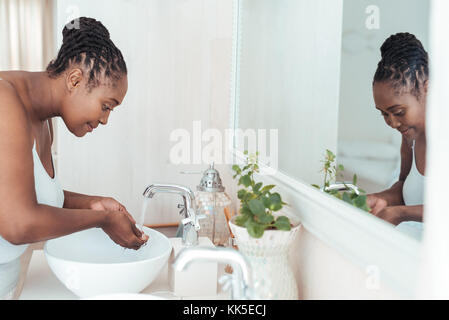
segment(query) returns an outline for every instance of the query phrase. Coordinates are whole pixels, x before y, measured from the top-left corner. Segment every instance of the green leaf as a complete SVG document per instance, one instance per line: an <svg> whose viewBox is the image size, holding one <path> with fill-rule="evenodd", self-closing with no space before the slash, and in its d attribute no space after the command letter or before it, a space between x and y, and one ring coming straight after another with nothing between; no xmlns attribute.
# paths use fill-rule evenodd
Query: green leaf
<svg viewBox="0 0 449 320"><path fill-rule="evenodd" d="M242 190L239 190L237 196L238 194L238 199L243 200L245 196L247 193L248 192L244 189L240 189Z"/></svg>
<svg viewBox="0 0 449 320"><path fill-rule="evenodd" d="M250 209L252 213L259 216L265 214L265 208L264 204L261 200L257 199L251 199L248 204Z"/></svg>
<svg viewBox="0 0 449 320"><path fill-rule="evenodd" d="M245 186L245 187L249 187L251 184L251 179L249 175L246 175L242 176L239 180L239 185L241 185L241 184Z"/></svg>
<svg viewBox="0 0 449 320"><path fill-rule="evenodd" d="M312 186L318 189L320 189L320 186L315 184L312 184Z"/></svg>
<svg viewBox="0 0 449 320"><path fill-rule="evenodd" d="M265 196L261 198L262 201L265 207L266 208L270 208L271 202L269 198L270 197Z"/></svg>
<svg viewBox="0 0 449 320"><path fill-rule="evenodd" d="M269 199L271 204L270 203L269 209L275 211L277 211L281 209L282 207L282 201L281 197L279 193L275 193L271 195L270 195Z"/></svg>
<svg viewBox="0 0 449 320"><path fill-rule="evenodd" d="M266 226L257 222L252 220L248 220L245 224L245 225L250 236L254 238L261 238L266 228Z"/></svg>
<svg viewBox="0 0 449 320"><path fill-rule="evenodd" d="M251 217L249 215L245 215L241 214L236 217L235 222L238 226L244 227L246 223Z"/></svg>
<svg viewBox="0 0 449 320"><path fill-rule="evenodd" d="M344 192L342 196L342 200L352 205L352 200L350 196L347 192Z"/></svg>
<svg viewBox="0 0 449 320"><path fill-rule="evenodd" d="M276 186L274 185L266 185L268 186L264 186L261 190L261 193L266 194L264 193L268 192Z"/></svg>
<svg viewBox="0 0 449 320"><path fill-rule="evenodd" d="M288 218L284 216L281 216L277 218L275 223L274 226L279 230L283 230L287 231L291 230L291 227L290 222Z"/></svg>
<svg viewBox="0 0 449 320"><path fill-rule="evenodd" d="M241 170L239 166L237 165L233 165L232 168L237 174L241 173Z"/></svg>
<svg viewBox="0 0 449 320"><path fill-rule="evenodd" d="M357 183L357 176L355 173L353 176L353 184L356 185Z"/></svg>
<svg viewBox="0 0 449 320"><path fill-rule="evenodd" d="M243 200L243 201L248 202L253 199L256 199L257 197L257 195L251 192L248 192L245 196Z"/></svg>
<svg viewBox="0 0 449 320"><path fill-rule="evenodd" d="M280 203L282 202L281 197L279 193L274 193L269 197L272 204L273 203Z"/></svg>
<svg viewBox="0 0 449 320"><path fill-rule="evenodd" d="M258 183L254 185L256 186L253 187L253 191L254 193L258 193L260 188L262 187L263 183L261 182Z"/></svg>
<svg viewBox="0 0 449 320"><path fill-rule="evenodd" d="M242 153L245 155L248 155L248 150L246 150Z"/></svg>
<svg viewBox="0 0 449 320"><path fill-rule="evenodd" d="M243 215L247 215L252 216L252 213L247 204L243 204L240 210L240 214Z"/></svg>
<svg viewBox="0 0 449 320"><path fill-rule="evenodd" d="M360 208L366 205L366 201L367 197L366 195L361 195L357 197L353 200L354 205Z"/></svg>
<svg viewBox="0 0 449 320"><path fill-rule="evenodd" d="M257 215L257 219L260 223L265 224L271 224L274 220L274 218L272 214L265 213L261 215Z"/></svg>

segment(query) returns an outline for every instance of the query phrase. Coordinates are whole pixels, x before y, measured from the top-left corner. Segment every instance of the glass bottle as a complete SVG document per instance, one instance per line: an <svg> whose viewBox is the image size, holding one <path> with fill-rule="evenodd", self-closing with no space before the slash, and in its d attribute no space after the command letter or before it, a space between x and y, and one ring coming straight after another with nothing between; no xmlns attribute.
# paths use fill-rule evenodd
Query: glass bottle
<svg viewBox="0 0 449 320"><path fill-rule="evenodd" d="M227 212L229 217L231 201L230 197L225 193L225 189L223 185L218 171L214 168L214 164L212 164L204 173L195 193L197 208L200 215L205 215L205 218L200 220L200 225L199 236L203 236L207 237L217 246L228 246L230 243L230 232L227 219L226 220Z"/></svg>

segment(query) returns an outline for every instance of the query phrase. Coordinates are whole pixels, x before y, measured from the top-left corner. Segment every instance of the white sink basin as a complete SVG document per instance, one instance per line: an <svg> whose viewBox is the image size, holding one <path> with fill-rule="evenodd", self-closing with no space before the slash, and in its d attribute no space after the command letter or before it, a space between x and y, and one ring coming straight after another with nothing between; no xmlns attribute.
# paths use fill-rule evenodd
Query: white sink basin
<svg viewBox="0 0 449 320"><path fill-rule="evenodd" d="M108 294L121 293L138 293L147 287L158 275L167 263L172 247L167 237L157 231L144 227L144 231L149 237L148 244L136 251L131 249L125 249L116 244L99 228L90 229L59 238L47 241L44 247L45 256L52 271L67 288L79 297L84 298Z"/></svg>

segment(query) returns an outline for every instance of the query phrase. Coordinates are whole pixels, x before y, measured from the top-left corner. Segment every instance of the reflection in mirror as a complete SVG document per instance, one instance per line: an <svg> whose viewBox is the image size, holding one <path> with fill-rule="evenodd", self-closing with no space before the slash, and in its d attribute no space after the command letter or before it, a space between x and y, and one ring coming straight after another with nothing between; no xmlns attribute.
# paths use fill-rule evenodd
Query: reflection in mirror
<svg viewBox="0 0 449 320"><path fill-rule="evenodd" d="M368 192L368 202L374 214L398 226L398 229L420 240L422 232L422 223L404 221L422 220L423 189L424 179L419 172L424 173L425 155L425 91L422 83L427 79L427 57L419 41L426 50L428 43L428 27L429 1L413 0L388 1L384 0L344 0L342 46L338 142L338 163L345 167L343 180L352 180L353 175L357 174L359 186ZM412 164L413 154L412 150L413 140L416 140L416 161L419 171ZM401 153L402 135L405 141L402 158L404 167L401 171ZM403 33L390 39L390 34ZM375 73L376 77L374 88L372 84ZM412 128L406 133L400 133L408 128ZM418 71L418 77L414 78L415 71ZM402 80L391 81L395 77ZM392 105L400 105L388 110ZM384 52L381 58L381 46ZM398 182L399 178L406 182ZM388 192L381 192L390 188ZM415 85L418 89L412 90Z"/></svg>
<svg viewBox="0 0 449 320"><path fill-rule="evenodd" d="M379 71L380 49L385 40L395 33L406 32L415 35L425 50L428 46L428 28L429 0L316 0L239 0L238 53L238 66L236 110L237 128L245 129L276 129L278 136L276 148L268 146L268 152L275 149L278 170L309 185L316 184L323 187L322 162L328 149L335 153L337 163L345 166L340 181L352 181L357 174L357 185L368 194L367 203L375 215L396 225L398 229L418 239L422 232L422 224L400 220L421 220L423 176L425 163L424 113L426 92L424 86L425 74L422 65L424 51L418 48L417 40L390 41L388 51ZM407 166L416 169L409 180L405 180L409 175ZM405 84L388 79L396 76L405 80ZM411 88L416 83L421 94L415 94ZM413 79L414 68L418 68L419 79ZM387 110L395 104L401 104L401 108ZM399 71L393 74L387 72L394 67ZM416 162L412 147L415 139ZM377 78L373 93L373 81L375 73ZM409 127L408 133L399 133ZM400 112L408 114L400 118ZM402 171L401 166L401 144L402 148Z"/></svg>

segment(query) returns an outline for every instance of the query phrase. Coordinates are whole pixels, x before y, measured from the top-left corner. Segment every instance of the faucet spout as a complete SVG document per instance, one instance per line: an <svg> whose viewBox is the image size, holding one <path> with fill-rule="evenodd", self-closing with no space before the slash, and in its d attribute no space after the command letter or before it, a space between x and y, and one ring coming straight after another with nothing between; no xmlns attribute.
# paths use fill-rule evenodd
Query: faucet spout
<svg viewBox="0 0 449 320"><path fill-rule="evenodd" d="M187 248L182 250L178 255L174 263L174 268L179 271L183 271L189 267L191 263L198 262L218 262L230 264L233 268L233 274L231 278L232 292L231 290L232 299L251 299L252 277L250 263L241 253L236 250L229 248L213 248L197 247L195 248Z"/></svg>
<svg viewBox="0 0 449 320"><path fill-rule="evenodd" d="M360 193L360 191L358 187L351 183L339 182L332 184L325 188L323 186L322 191L334 191L332 190L342 191L353 190L358 196Z"/></svg>
<svg viewBox="0 0 449 320"><path fill-rule="evenodd" d="M152 184L147 187L144 192L143 196L151 199L158 193L170 193L177 194L183 197L182 211L180 212L185 215L182 221L183 227L183 235L182 237L183 245L188 246L194 246L198 244L198 231L200 227L198 220L200 217L197 216L197 210L196 205L195 196L192 190L187 187L179 185L169 184Z"/></svg>

